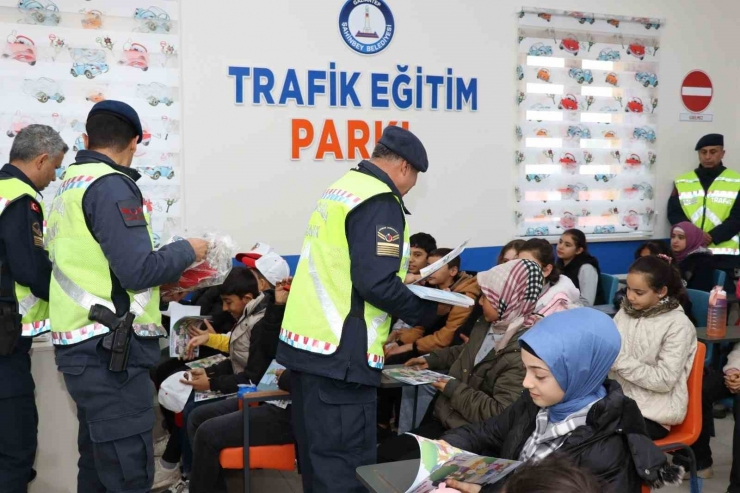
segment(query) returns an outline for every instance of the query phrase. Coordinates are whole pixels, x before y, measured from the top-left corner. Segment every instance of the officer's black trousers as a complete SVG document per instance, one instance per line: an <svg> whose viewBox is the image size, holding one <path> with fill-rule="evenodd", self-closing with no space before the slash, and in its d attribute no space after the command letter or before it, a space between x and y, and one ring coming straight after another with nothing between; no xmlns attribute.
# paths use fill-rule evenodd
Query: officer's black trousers
<svg viewBox="0 0 740 493"><path fill-rule="evenodd" d="M30 394L5 398L0 399L0 492L7 493L26 493L28 484L36 475L33 468L37 446L37 435L38 415L34 395Z"/></svg>
<svg viewBox="0 0 740 493"><path fill-rule="evenodd" d="M299 465L301 470L304 493L351 492L363 493L367 491L356 478L356 467L376 463L376 387L350 383L301 372L291 371L291 387L294 434L296 438Z"/></svg>
<svg viewBox="0 0 740 493"><path fill-rule="evenodd" d="M78 463L78 493L148 493L153 483L154 475L153 441L152 432L155 420L153 408L154 398L153 387L148 370L159 360L159 346L157 340L142 340L132 337L127 371L114 373L108 370L109 352L102 347L102 338L96 338L68 347L56 347L56 359L59 370L63 373L67 388L78 409L79 432L78 445L80 456Z"/></svg>

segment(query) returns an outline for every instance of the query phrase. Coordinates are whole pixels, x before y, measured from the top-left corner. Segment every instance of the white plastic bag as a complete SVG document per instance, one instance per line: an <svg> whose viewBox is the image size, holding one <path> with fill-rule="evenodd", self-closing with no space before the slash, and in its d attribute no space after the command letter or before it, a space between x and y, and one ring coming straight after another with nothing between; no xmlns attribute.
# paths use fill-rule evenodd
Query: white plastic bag
<svg viewBox="0 0 740 493"><path fill-rule="evenodd" d="M161 286L161 295L170 296L180 293L193 291L203 288L222 284L232 269L232 261L237 249L236 242L228 235L210 232L200 236L209 242L209 247L205 260L195 263L186 269L177 283ZM185 239L176 235L168 240L167 244Z"/></svg>

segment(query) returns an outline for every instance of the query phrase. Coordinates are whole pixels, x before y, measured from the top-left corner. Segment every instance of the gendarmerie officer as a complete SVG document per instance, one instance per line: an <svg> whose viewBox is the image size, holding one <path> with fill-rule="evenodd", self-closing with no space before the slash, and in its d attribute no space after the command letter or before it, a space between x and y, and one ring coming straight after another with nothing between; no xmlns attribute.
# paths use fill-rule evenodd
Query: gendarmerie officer
<svg viewBox="0 0 740 493"><path fill-rule="evenodd" d="M386 128L369 161L363 161L327 189L319 199L309 223L286 310L277 360L291 370L291 384L293 417L304 492L358 492L366 490L354 476L358 466L374 463L376 459L376 388L380 384L384 345L388 336L392 315L401 318L411 325L430 326L436 317L436 305L416 297L403 283L409 264L410 242L403 197L414 187L419 173L427 170L428 162L425 148L415 135L399 127Z"/></svg>
<svg viewBox="0 0 740 493"><path fill-rule="evenodd" d="M50 275L52 268L48 255L44 248L44 210L41 192L55 179L68 147L53 128L43 125L30 125L19 132L14 141L10 153L10 161L0 171L0 490L9 493L26 493L28 484L36 475L33 467L36 453L38 416L34 395L35 384L31 372L30 351L32 338L50 331L48 303Z"/></svg>
<svg viewBox="0 0 740 493"><path fill-rule="evenodd" d="M78 152L75 163L68 168L49 215L48 244L53 266L50 290L50 315L58 369L63 373L67 388L78 409L79 431L78 493L107 492L145 493L150 491L154 475L152 432L155 420L153 387L147 370L158 362L160 353L158 339L166 335L161 323L158 285L177 281L187 267L205 256L208 244L203 240L182 240L154 252L148 211L136 182L141 175L129 167L143 134L140 120L135 110L125 103L110 100L97 103L91 110L86 121L85 150ZM98 314L90 313L94 305Z"/></svg>

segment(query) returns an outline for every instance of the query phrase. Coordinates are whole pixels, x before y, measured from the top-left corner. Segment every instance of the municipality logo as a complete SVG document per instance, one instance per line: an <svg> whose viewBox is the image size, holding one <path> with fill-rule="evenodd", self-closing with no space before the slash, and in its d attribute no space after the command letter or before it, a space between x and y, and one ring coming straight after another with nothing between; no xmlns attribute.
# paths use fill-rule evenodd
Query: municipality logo
<svg viewBox="0 0 740 493"><path fill-rule="evenodd" d="M351 49L361 54L376 54L387 48L393 37L395 29L394 19L390 9L384 0L347 0L340 12L339 19L339 29L343 40Z"/></svg>

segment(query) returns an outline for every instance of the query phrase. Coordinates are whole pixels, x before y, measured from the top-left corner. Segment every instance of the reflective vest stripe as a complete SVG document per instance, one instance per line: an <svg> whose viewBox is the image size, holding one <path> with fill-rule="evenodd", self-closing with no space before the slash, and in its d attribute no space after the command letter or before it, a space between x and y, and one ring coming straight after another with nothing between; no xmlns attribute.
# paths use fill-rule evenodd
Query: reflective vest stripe
<svg viewBox="0 0 740 493"><path fill-rule="evenodd" d="M40 299L36 297L32 293L21 300L18 301L20 315L26 315Z"/></svg>
<svg viewBox="0 0 740 493"><path fill-rule="evenodd" d="M64 181L60 186L55 196L56 197L60 196L65 192L69 190L76 189L85 189L91 185L96 178L97 177L91 176L76 176Z"/></svg>
<svg viewBox="0 0 740 493"><path fill-rule="evenodd" d="M281 328L280 336L280 340L296 348L319 354L332 354L336 351L337 346L329 343L320 341L316 339L301 335L291 332L284 328Z"/></svg>
<svg viewBox="0 0 740 493"><path fill-rule="evenodd" d="M331 298L327 290L324 286L320 278L313 259L310 252L310 243L307 243L305 250L306 257L308 261L308 271L312 279L315 291L324 314L331 330L339 341L341 337L344 321Z"/></svg>
<svg viewBox="0 0 740 493"><path fill-rule="evenodd" d="M706 213L706 218L710 220L710 221L715 227L720 225L722 222L718 216L710 209L706 207L705 215Z"/></svg>
<svg viewBox="0 0 740 493"><path fill-rule="evenodd" d="M51 329L50 319L46 319L44 320L35 322L25 323L22 324L22 330L21 337L35 337L43 333L49 332Z"/></svg>
<svg viewBox="0 0 740 493"><path fill-rule="evenodd" d="M726 177L720 176L716 178L715 177L715 181L725 182L734 183L740 183L740 179Z"/></svg>
<svg viewBox="0 0 740 493"><path fill-rule="evenodd" d="M110 328L98 323L93 323L78 329L66 332L52 332L52 343L55 345L67 345L76 344L84 341L90 338L106 334L110 332Z"/></svg>
<svg viewBox="0 0 740 493"><path fill-rule="evenodd" d="M707 198L711 199L716 198L722 198L733 199L733 200L737 197L737 193L732 191L723 191L713 190L715 191L711 191L707 194Z"/></svg>
<svg viewBox="0 0 740 493"><path fill-rule="evenodd" d="M380 369L382 369L384 364L384 356L380 356L371 354L368 354L368 365L373 368Z"/></svg>

